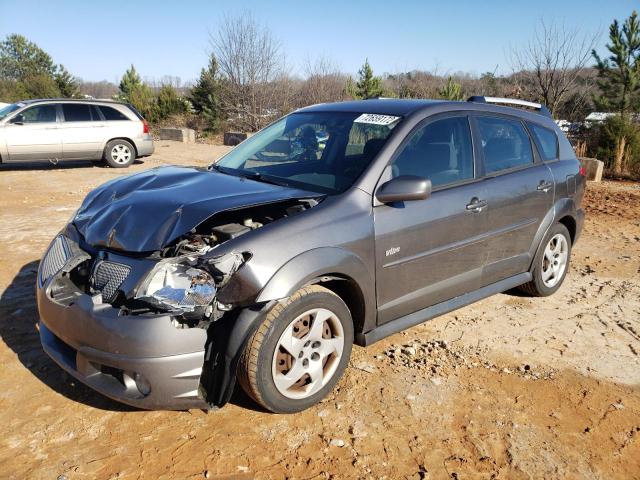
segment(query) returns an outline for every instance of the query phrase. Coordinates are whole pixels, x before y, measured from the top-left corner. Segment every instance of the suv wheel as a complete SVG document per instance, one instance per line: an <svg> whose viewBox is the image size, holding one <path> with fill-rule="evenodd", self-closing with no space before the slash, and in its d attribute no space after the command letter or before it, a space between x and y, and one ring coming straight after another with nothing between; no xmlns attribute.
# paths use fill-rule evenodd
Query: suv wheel
<svg viewBox="0 0 640 480"><path fill-rule="evenodd" d="M314 285L301 288L285 302L277 305L271 310L264 321L248 341L238 366L238 379L244 390L261 406L275 413L289 413L303 410L317 403L332 390L344 371L349 360L353 341L353 324L349 310L340 297L324 287Z"/></svg>
<svg viewBox="0 0 640 480"><path fill-rule="evenodd" d="M571 251L571 239L568 229L563 225L558 223L553 225L545 237L542 244L545 247L540 249L534 261L534 265L532 271L533 279L529 283L525 284L520 287L523 291L533 296L547 296L552 294L559 289L565 278L568 270Z"/></svg>
<svg viewBox="0 0 640 480"><path fill-rule="evenodd" d="M106 146L103 157L106 163L110 166L116 168L122 168L127 167L132 164L136 157L135 148L130 142L122 139L117 139L109 141Z"/></svg>

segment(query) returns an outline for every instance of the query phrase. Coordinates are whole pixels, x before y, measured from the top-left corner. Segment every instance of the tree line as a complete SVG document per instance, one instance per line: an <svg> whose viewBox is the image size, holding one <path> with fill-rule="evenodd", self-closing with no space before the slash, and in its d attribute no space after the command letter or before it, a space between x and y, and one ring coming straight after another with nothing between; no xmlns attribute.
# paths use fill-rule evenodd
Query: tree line
<svg viewBox="0 0 640 480"><path fill-rule="evenodd" d="M113 98L131 103L152 123L172 122L186 125L205 135L225 129L256 131L283 114L308 104L381 97L462 100L471 95L500 96L538 101L546 104L556 119L581 121L593 110L614 113L602 123L577 133L574 139L579 153L603 159L609 171L617 175L628 174L640 175L640 129L638 125L640 109L640 28L636 11L621 22L614 20L610 25L605 58L596 53L600 38L558 24L541 21L529 42L511 47L510 58L512 73L499 75L492 71L477 75L418 70L376 75L367 58L355 76L344 73L327 57L307 59L302 67L303 77L291 75L291 66L286 64L283 46L270 30L249 15L227 17L209 37L210 56L193 85L182 85L178 77L165 77L158 82L145 82L132 64L117 85L107 82L84 82L72 75L33 42L18 34L8 35L0 44L0 102L34 98L93 96L97 98Z"/></svg>

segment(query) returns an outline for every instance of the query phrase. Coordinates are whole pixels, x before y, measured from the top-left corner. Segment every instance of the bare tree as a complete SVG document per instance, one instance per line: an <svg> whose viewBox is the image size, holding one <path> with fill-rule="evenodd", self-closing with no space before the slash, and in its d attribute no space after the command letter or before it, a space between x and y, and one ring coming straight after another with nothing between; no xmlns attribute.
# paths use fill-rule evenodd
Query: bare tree
<svg viewBox="0 0 640 480"><path fill-rule="evenodd" d="M250 13L235 17L226 17L216 33L209 33L211 49L217 60L222 81L221 104L223 110L231 123L240 128L251 131L255 131L262 127L278 114L282 105L278 105L278 97L283 93L273 86L282 76L284 69L284 57L280 43L267 28L259 24Z"/></svg>
<svg viewBox="0 0 640 480"><path fill-rule="evenodd" d="M547 105L553 113L574 94L589 60L589 53L597 40L597 35L591 36L581 35L578 29L568 30L553 23L549 24L541 21L531 40L519 50L512 50L512 65L515 71L511 78L512 84L512 94L518 96L534 96Z"/></svg>
<svg viewBox="0 0 640 480"><path fill-rule="evenodd" d="M301 87L299 105L305 105L338 101L346 99L345 90L347 76L340 72L339 68L326 57L322 56L317 58L313 62L309 57L305 60L304 71L306 79Z"/></svg>
<svg viewBox="0 0 640 480"><path fill-rule="evenodd" d="M598 39L598 34L590 35L582 34L579 29L568 29L563 26L541 20L539 25L530 41L520 48L513 49L511 53L511 61L516 82L516 91L524 93L533 93L554 113L572 90L591 58L591 52Z"/></svg>

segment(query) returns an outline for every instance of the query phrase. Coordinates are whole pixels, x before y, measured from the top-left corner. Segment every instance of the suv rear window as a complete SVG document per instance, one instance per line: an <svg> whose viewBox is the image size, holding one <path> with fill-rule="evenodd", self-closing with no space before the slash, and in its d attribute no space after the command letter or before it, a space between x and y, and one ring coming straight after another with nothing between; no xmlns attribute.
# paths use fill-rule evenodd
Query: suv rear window
<svg viewBox="0 0 640 480"><path fill-rule="evenodd" d="M106 121L130 120L125 115L116 109L111 107L105 106L99 106L100 109Z"/></svg>
<svg viewBox="0 0 640 480"><path fill-rule="evenodd" d="M62 104L65 122L74 122L91 121L92 119L89 105L85 104Z"/></svg>
<svg viewBox="0 0 640 480"><path fill-rule="evenodd" d="M543 160L553 160L558 158L558 142L556 134L554 131L536 124L528 123L529 126L537 142Z"/></svg>
<svg viewBox="0 0 640 480"><path fill-rule="evenodd" d="M533 157L532 148L529 136L521 122L504 118L480 116L477 120L480 133L481 144L484 154L485 173L487 174L533 163Z"/></svg>

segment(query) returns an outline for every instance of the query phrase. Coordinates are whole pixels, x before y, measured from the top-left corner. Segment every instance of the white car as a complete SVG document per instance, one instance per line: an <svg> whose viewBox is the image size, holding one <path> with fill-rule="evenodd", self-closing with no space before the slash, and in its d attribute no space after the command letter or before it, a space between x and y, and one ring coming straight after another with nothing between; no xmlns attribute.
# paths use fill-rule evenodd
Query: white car
<svg viewBox="0 0 640 480"><path fill-rule="evenodd" d="M0 108L0 162L7 163L26 161L48 160L54 163L67 160L104 160L109 166L118 168L127 167L138 158L151 155L155 149L147 122L131 105L119 102L86 100L58 99L20 101Z"/></svg>

